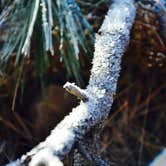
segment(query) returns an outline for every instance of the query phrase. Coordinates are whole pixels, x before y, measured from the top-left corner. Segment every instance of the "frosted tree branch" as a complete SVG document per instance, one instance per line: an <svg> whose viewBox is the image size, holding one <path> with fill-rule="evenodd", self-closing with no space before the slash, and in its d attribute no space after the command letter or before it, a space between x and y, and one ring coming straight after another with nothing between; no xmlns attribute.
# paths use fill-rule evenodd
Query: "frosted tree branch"
<svg viewBox="0 0 166 166"><path fill-rule="evenodd" d="M44 142L42 142L30 151L15 162L7 165L10 166L18 166L25 165L36 166L41 164L45 161L44 165L51 164L48 166L53 166L49 161L54 155L57 161L61 164L57 158L61 160L68 154L76 142L83 140L86 133L91 131L92 127L94 131L95 126L100 124L103 120L107 118L113 101L113 95L116 91L117 81L119 76L121 60L129 41L130 31L134 21L136 11L132 0L114 0L114 2L110 8L99 31L96 35L95 49L93 61L93 65L89 82L89 84L84 92L74 85L70 87L77 89L76 91L81 93L76 95L81 98L85 95L88 100L81 101L79 106L73 109L71 113L67 116L53 129L51 133ZM94 162L98 163L103 161L99 159L101 158L95 159L93 158ZM70 88L67 88L72 92Z"/></svg>

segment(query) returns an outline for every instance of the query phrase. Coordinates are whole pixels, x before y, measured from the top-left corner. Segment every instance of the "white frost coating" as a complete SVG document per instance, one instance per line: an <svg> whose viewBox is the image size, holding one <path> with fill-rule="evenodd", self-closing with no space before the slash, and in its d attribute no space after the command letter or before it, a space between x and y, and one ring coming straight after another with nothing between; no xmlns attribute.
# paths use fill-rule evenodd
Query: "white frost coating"
<svg viewBox="0 0 166 166"><path fill-rule="evenodd" d="M96 36L95 49L92 69L89 84L87 87L86 92L88 97L88 101L79 103L81 104L72 110L73 111L67 116L64 119L51 133L43 143L41 143L20 159L20 163L24 163L27 158L36 158L33 155L38 153L44 149L50 149L50 156L54 155L62 159L68 154L75 142L81 139L85 140L88 139L83 137L89 130L100 122L107 118L110 109L113 102L112 94L115 94L117 82L119 75L122 56L128 43L130 30L134 21L135 15L135 8L132 0L126 0L122 1L118 0L115 0L104 21L104 22L99 31L101 33ZM91 155L93 151L91 148L94 142L89 141L89 151ZM38 161L42 160L38 156Z"/></svg>
<svg viewBox="0 0 166 166"><path fill-rule="evenodd" d="M132 5L133 2L130 2L133 0L125 0L123 1L119 0L115 0L113 5L112 5L110 10L109 10L107 15L99 31L102 31L106 33L109 32L107 33L112 33L113 35L114 31L114 30L118 30L123 28L124 29L126 25L126 16L131 13L131 8L130 10L129 5L133 6ZM127 13L123 14L122 14L122 11ZM132 15L132 17L135 17L135 15ZM118 5L118 8L115 7ZM131 19L133 18L128 18Z"/></svg>
<svg viewBox="0 0 166 166"><path fill-rule="evenodd" d="M49 154L53 154L51 150L49 149L44 149L40 151L39 151L31 161L30 160L29 166L35 166L33 165L37 166L41 165L56 166L63 166L63 164L59 159L59 158L53 155L52 156ZM40 158L40 162L39 160Z"/></svg>
<svg viewBox="0 0 166 166"><path fill-rule="evenodd" d="M62 87L64 88L70 93L74 95L78 98L83 101L87 101L88 99L88 97L85 90L82 89L75 85L75 83L71 83L67 82L68 83L64 83L66 84Z"/></svg>

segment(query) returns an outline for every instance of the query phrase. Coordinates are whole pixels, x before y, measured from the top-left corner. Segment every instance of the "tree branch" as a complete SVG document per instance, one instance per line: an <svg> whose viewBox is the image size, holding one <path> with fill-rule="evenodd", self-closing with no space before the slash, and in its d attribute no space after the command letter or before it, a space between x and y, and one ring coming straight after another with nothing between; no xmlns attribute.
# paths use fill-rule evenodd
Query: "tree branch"
<svg viewBox="0 0 166 166"><path fill-rule="evenodd" d="M7 166L16 166L27 165L27 163L32 166L43 164L43 157L46 165L47 162L52 166L49 162L50 158L54 156L58 157L59 159L63 159L69 152L73 146L75 142L83 139L85 134L90 131L91 128L98 124L102 121L107 118L110 109L113 102L113 95L116 91L117 82L119 75L122 56L129 41L130 30L133 24L135 16L136 11L132 0L127 0L123 1L119 0L115 0L113 4L109 10L107 15L96 37L95 49L93 61L93 65L89 82L89 84L86 89L86 98L88 95L88 100L84 102L81 101L80 105L73 109L71 113L63 119L51 133L44 142L41 143L25 155L21 157L21 159ZM77 95L80 97L83 95Z"/></svg>

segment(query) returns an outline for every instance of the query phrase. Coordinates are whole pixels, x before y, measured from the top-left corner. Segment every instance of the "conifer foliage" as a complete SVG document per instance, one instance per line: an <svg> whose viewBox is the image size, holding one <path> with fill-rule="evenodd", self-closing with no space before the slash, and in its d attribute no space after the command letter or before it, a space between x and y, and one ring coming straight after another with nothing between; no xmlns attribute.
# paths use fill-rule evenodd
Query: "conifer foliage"
<svg viewBox="0 0 166 166"><path fill-rule="evenodd" d="M56 56L57 54L55 48L58 44L59 50L58 51L59 60L64 62L67 72L69 76L74 75L78 84L80 80L79 70L80 66L78 59L79 59L79 51L81 47L88 54L89 49L87 43L87 37L90 43L93 43L93 33L89 24L83 16L79 7L74 0L17 0L11 1L11 0L6 2L0 16L0 27L1 31L5 26L5 42L4 42L0 57L1 69L7 67L10 59L14 56L14 61L15 67L19 66L25 59L29 58L35 63L33 63L38 70L41 80L45 67L49 65L49 54Z"/></svg>

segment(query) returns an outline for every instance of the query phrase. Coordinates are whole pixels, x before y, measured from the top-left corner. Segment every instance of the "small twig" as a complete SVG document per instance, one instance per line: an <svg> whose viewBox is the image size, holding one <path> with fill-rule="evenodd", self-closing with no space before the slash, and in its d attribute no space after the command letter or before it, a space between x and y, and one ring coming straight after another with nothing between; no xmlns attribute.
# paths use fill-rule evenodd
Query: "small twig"
<svg viewBox="0 0 166 166"><path fill-rule="evenodd" d="M14 112L14 115L16 119L22 128L25 132L26 136L29 138L33 138L31 133L27 126L26 125L23 120L20 116L20 115L16 113L18 112Z"/></svg>
<svg viewBox="0 0 166 166"><path fill-rule="evenodd" d="M19 87L22 75L24 64L24 59L23 59L20 69L17 80L14 92L14 94L12 102L12 108L11 108L13 112L15 109L16 100L17 96Z"/></svg>
<svg viewBox="0 0 166 166"><path fill-rule="evenodd" d="M86 91L82 89L75 85L75 83L72 83L69 82L65 83L66 84L62 87L64 88L70 93L73 95L74 95L79 98L79 99L83 101L87 101L88 99L88 97Z"/></svg>

